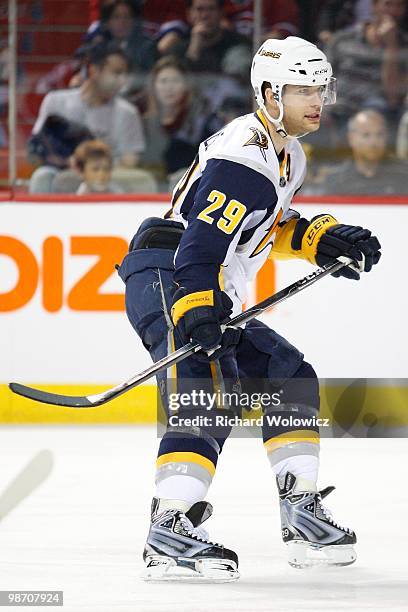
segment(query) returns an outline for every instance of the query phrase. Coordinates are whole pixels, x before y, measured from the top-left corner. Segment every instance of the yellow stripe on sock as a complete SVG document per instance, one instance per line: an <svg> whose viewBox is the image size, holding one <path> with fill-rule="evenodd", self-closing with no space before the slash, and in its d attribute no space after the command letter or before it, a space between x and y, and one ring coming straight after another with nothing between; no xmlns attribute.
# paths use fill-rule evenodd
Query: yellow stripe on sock
<svg viewBox="0 0 408 612"><path fill-rule="evenodd" d="M269 453L288 444L296 442L306 442L310 443L319 444L320 438L318 434L310 430L298 430L283 433L267 440L264 444L265 450Z"/></svg>
<svg viewBox="0 0 408 612"><path fill-rule="evenodd" d="M174 462L176 463L189 462L197 464L204 468L214 477L215 471L215 467L211 460L199 454L192 452L179 452L175 452L169 453L162 455L157 458L156 466L159 467L167 463Z"/></svg>

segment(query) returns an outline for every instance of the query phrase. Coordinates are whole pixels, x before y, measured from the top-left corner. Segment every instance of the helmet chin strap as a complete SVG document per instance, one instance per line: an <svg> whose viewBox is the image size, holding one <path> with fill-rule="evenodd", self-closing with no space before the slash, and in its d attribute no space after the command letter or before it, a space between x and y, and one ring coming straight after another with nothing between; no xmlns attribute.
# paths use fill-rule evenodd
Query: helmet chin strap
<svg viewBox="0 0 408 612"><path fill-rule="evenodd" d="M260 108L267 118L275 127L278 134L283 138L294 139L294 138L298 139L304 137L311 132L306 132L302 134L294 136L288 134L284 126L283 121L284 108L282 102L277 100L277 104L279 109L279 115L277 119L273 118L266 109L265 103L263 101L260 105Z"/></svg>
<svg viewBox="0 0 408 612"><path fill-rule="evenodd" d="M283 138L287 138L287 137L291 138L286 131L282 120L283 120L284 109L281 101L277 101L278 106L279 110L279 115L277 119L273 118L268 112L264 102L260 103L260 108L267 118L275 127L278 134Z"/></svg>

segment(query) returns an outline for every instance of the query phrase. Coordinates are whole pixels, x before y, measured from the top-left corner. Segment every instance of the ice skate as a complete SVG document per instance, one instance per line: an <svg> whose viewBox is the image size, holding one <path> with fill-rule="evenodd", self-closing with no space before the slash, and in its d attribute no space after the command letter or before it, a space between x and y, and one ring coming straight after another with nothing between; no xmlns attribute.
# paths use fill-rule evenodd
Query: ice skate
<svg viewBox="0 0 408 612"><path fill-rule="evenodd" d="M356 536L354 532L348 528L341 526L334 521L329 510L323 506L322 500L335 489L332 485L319 492L295 490L296 477L288 472L282 481L277 479L280 498L280 506L282 533L282 537L287 546L289 563L292 567L299 568L311 567L316 565L337 566L344 566L352 564L356 559L356 554L354 547Z"/></svg>
<svg viewBox="0 0 408 612"><path fill-rule="evenodd" d="M186 513L176 509L159 511L159 498L153 498L151 524L143 555L146 567L142 575L143 579L149 581L178 581L182 580L214 582L229 582L239 578L238 567L238 558L235 552L208 540L208 533L200 526L212 513L212 505L203 501L195 503Z"/></svg>

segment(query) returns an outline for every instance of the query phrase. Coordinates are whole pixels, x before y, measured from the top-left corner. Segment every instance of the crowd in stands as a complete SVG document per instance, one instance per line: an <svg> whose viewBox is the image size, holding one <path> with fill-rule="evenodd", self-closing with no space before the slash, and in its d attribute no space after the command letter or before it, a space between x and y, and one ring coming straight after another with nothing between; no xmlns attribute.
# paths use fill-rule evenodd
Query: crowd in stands
<svg viewBox="0 0 408 612"><path fill-rule="evenodd" d="M70 57L59 60L33 83L33 93L42 99L27 145L28 157L34 168L27 187L32 192L110 193L170 191L194 158L199 143L236 117L254 110L249 75L254 43L254 2L250 0L90 0L86 3L88 27ZM263 0L261 39L298 35L314 42L327 53L337 79L337 105L324 108L321 130L300 140L310 161L303 192L307 194L397 194L407 192L408 146L408 0ZM0 89L4 82L6 47L0 56ZM6 136L0 128L0 146L6 146ZM21 4L32 5L35 1L25 0Z"/></svg>

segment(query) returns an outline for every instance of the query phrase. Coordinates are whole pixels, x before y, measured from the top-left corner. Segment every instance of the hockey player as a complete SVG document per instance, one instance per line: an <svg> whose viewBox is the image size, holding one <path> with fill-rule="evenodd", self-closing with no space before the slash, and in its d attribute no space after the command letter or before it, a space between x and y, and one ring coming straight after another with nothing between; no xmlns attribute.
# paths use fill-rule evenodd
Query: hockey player
<svg viewBox="0 0 408 612"><path fill-rule="evenodd" d="M300 189L305 175L305 157L297 138L318 129L323 105L335 103L335 83L330 65L318 47L295 36L280 40L268 39L254 56L251 78L259 110L237 119L200 145L197 157L174 190L171 210L165 219L148 219L142 224L119 271L126 284L126 303L129 319L155 361L191 340L198 342L204 350L178 364L172 371L159 377L158 382L164 401L175 384L179 390L226 388L237 389L239 383L260 378L267 389L284 388L283 401L277 408L269 407L267 413L309 418L319 413L319 397L317 375L298 350L266 325L253 319L244 329L223 329L222 324L240 312L246 297L246 287L269 256L301 258L319 266L350 256L356 263L340 270L336 275L358 280L361 272L369 272L380 259L380 244L367 228L341 224L328 213L306 220L290 208L293 196ZM147 579L177 578L185 574L216 580L234 580L239 576L237 553L211 541L201 525L213 510L205 498L216 469L217 460L230 429L169 425L160 443L157 460L156 491L151 510L151 524L144 552ZM337 524L321 501L334 487L318 491L319 437L318 427L270 426L265 418L262 430L264 445L278 486L283 537L291 566L304 567L317 563L345 566L355 561L355 533ZM178 415L195 414L195 405L179 408Z"/></svg>

